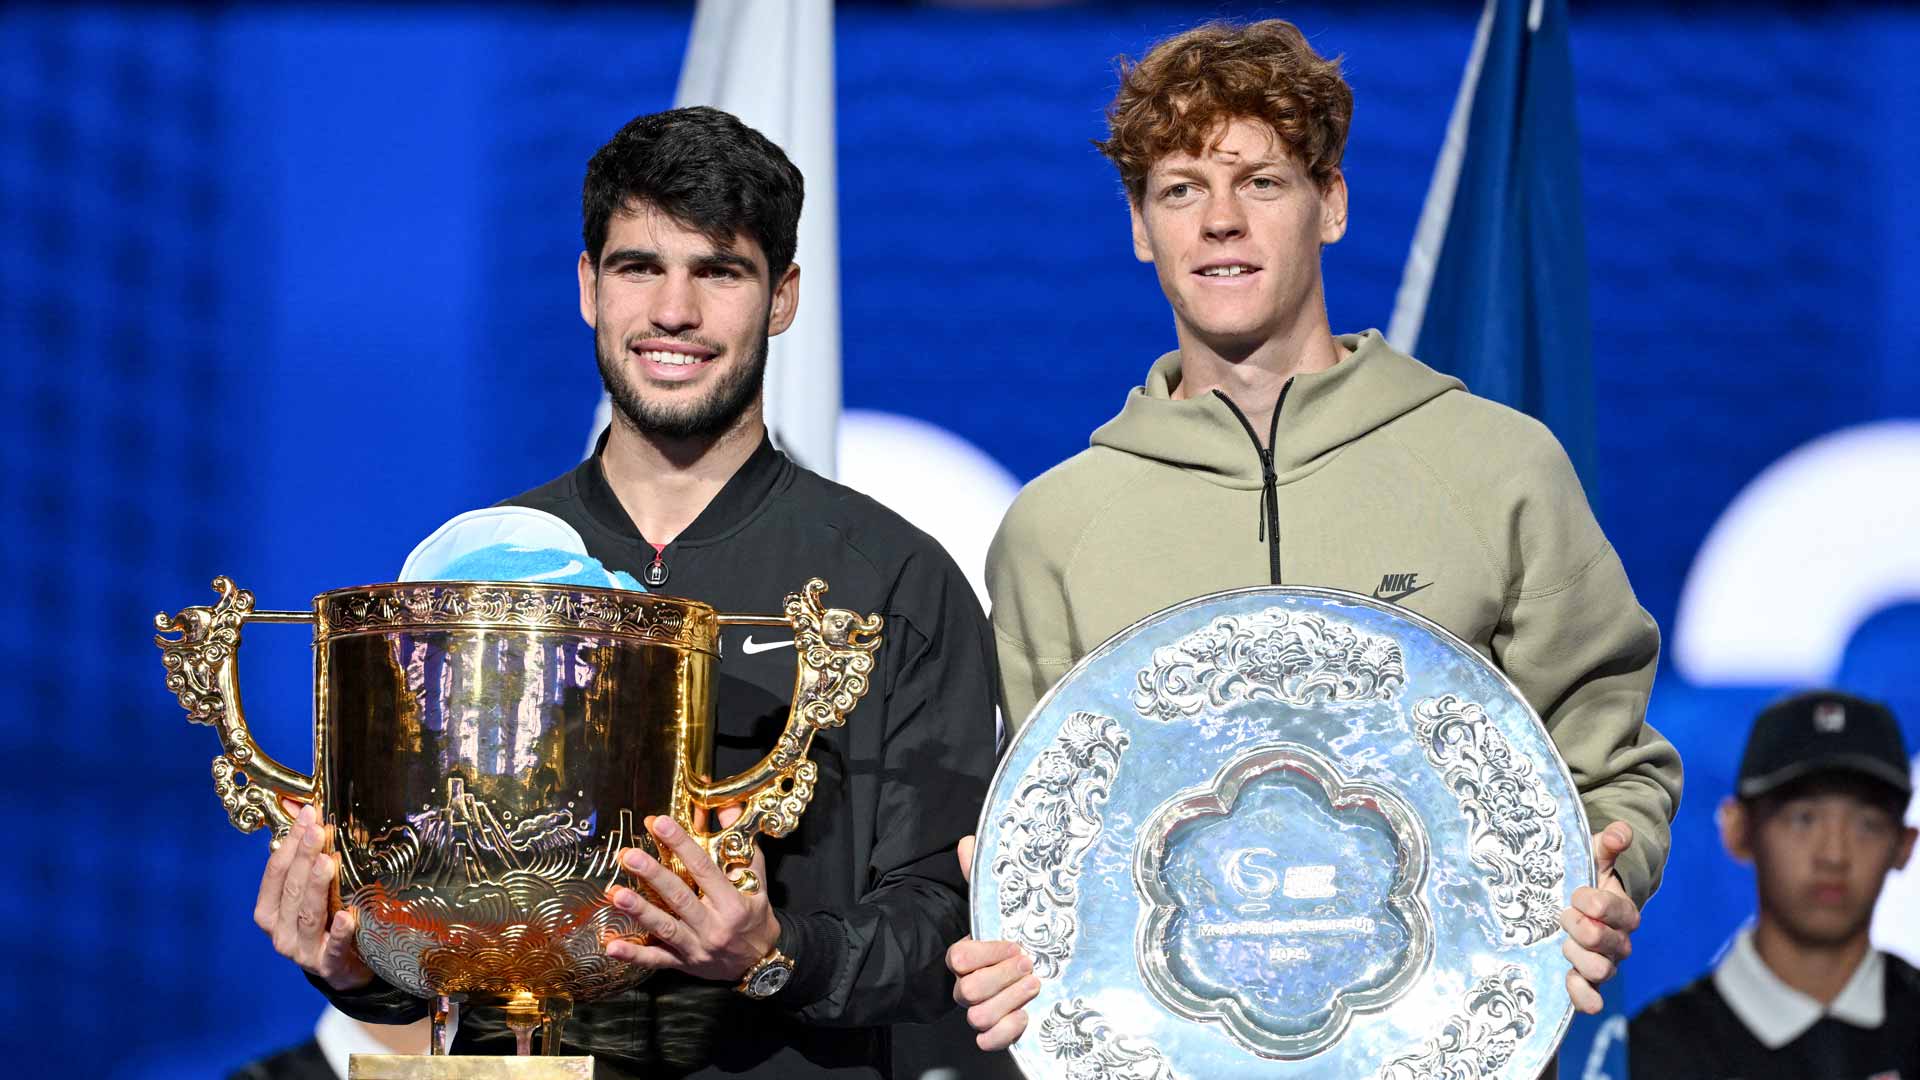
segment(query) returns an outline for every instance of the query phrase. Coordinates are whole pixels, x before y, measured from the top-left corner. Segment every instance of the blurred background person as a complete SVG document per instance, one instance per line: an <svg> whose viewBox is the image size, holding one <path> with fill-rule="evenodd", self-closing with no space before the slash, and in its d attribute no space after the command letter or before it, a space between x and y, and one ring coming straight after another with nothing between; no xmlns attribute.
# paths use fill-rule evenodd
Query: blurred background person
<svg viewBox="0 0 1920 1080"><path fill-rule="evenodd" d="M1868 931L1889 872L1906 866L1917 831L1902 820L1912 792L1906 748L1892 712L1880 703L1825 689L1790 697L1765 709L1755 721L1742 761L1735 795L1723 802L1719 816L1725 850L1756 871L1758 913L1751 926L1740 931L1711 973L1646 1007L1629 1025L1629 1059L1634 1080L1754 1080L1770 1077L1834 1080L1896 1080L1920 1076L1920 973L1900 958L1873 948Z"/></svg>

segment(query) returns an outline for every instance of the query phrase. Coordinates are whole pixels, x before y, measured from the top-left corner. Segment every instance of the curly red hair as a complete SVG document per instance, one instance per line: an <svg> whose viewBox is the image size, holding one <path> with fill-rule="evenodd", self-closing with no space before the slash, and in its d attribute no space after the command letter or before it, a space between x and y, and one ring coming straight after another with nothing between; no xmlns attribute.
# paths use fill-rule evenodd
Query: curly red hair
<svg viewBox="0 0 1920 1080"><path fill-rule="evenodd" d="M1243 117L1267 123L1322 187L1327 184L1340 164L1352 114L1352 94L1340 71L1340 57L1328 59L1317 54L1297 27L1285 20L1271 19L1244 25L1214 21L1156 43L1137 63L1124 56L1117 59L1122 83L1107 111L1110 138L1094 143L1116 166L1131 201L1140 202L1151 164L1172 152L1200 155L1232 119Z"/></svg>

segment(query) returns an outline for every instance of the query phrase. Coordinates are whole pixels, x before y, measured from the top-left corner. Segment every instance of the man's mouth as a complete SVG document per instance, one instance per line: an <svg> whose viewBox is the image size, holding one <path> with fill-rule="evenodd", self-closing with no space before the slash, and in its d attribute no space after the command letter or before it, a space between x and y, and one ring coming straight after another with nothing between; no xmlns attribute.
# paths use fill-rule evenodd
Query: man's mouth
<svg viewBox="0 0 1920 1080"><path fill-rule="evenodd" d="M703 358L688 354L665 350L641 350L635 354L642 360L669 366L691 366L703 362Z"/></svg>
<svg viewBox="0 0 1920 1080"><path fill-rule="evenodd" d="M718 351L697 344L669 339L649 339L636 342L630 347L630 355L653 377L670 379L691 378L697 368L719 356Z"/></svg>
<svg viewBox="0 0 1920 1080"><path fill-rule="evenodd" d="M1194 271L1199 276L1210 278L1225 279L1244 277L1259 272L1260 268L1249 264L1237 262L1209 264Z"/></svg>

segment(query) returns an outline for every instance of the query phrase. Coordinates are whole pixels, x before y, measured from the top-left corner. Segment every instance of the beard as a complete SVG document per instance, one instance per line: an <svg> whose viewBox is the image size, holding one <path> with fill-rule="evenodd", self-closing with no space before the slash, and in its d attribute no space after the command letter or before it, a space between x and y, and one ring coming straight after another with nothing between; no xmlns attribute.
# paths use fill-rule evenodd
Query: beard
<svg viewBox="0 0 1920 1080"><path fill-rule="evenodd" d="M603 383L615 412L641 434L670 439L714 438L731 429L762 394L769 348L768 325L765 319L755 348L747 360L722 376L715 384L687 400L650 400L642 394L635 378L596 336L596 356Z"/></svg>

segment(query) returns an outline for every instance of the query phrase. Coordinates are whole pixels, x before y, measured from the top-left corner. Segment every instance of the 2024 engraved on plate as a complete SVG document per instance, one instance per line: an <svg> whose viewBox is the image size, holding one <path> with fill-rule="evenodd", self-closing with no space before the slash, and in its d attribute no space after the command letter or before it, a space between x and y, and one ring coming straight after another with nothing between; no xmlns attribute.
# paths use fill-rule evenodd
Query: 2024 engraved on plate
<svg viewBox="0 0 1920 1080"><path fill-rule="evenodd" d="M1014 1057L1028 1076L1104 1080L1234 1077L1533 1077L1549 1061L1570 1016L1554 923L1572 888L1591 878L1586 822L1570 779L1533 711L1498 670L1439 626L1374 599L1324 589L1269 587L1206 596L1145 618L1094 650L1042 701L1007 751L982 817L973 904L976 937L1020 941L1043 979L1034 1036L1015 1044Z"/></svg>

